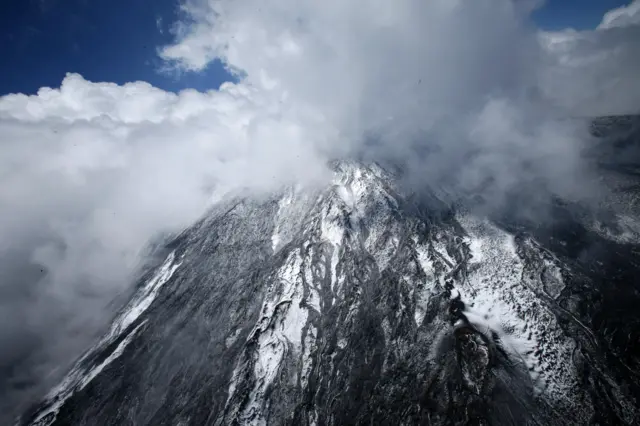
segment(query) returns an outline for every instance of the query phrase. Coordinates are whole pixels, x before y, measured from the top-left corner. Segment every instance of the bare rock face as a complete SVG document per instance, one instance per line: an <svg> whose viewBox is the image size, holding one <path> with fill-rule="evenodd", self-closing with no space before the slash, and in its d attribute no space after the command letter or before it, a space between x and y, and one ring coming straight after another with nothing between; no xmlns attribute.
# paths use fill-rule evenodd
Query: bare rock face
<svg viewBox="0 0 640 426"><path fill-rule="evenodd" d="M100 342L79 360L74 368L41 405L22 418L23 424L46 425L134 424L139 425L269 425L426 424L430 425L549 424L637 424L639 420L640 373L637 278L640 274L638 241L617 241L577 220L566 221L561 228L516 226L513 222L475 216L445 205L434 196L426 200L401 191L393 174L374 164L339 163L329 188L289 188L267 199L235 198L225 201L168 245L166 260L139 283L139 289Z"/></svg>

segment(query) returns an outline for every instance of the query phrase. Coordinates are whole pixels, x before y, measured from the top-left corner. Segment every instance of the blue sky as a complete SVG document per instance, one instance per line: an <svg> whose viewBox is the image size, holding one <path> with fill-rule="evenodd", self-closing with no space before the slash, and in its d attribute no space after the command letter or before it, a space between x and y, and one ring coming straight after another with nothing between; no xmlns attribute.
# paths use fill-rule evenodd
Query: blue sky
<svg viewBox="0 0 640 426"><path fill-rule="evenodd" d="M539 10L535 12L534 19L539 26L548 30L558 30L570 27L579 30L595 28L601 21L604 14L608 11L630 3L630 0L547 0L546 4Z"/></svg>
<svg viewBox="0 0 640 426"><path fill-rule="evenodd" d="M92 81L109 81L121 84L131 81L143 80L163 89L173 91L189 88L200 90L215 89L231 77L219 63L212 64L204 73L189 73L179 76L160 73L161 62L156 53L156 48L171 42L170 24L177 18L177 0L3 0L0 16L0 55L3 59L0 68L0 94L21 92L34 94L41 86L58 87L66 72L77 72ZM629 2L622 0L549 0L543 8L535 13L534 18L540 27L553 30L571 27L578 29L594 28L606 11Z"/></svg>
<svg viewBox="0 0 640 426"><path fill-rule="evenodd" d="M189 87L201 90L216 88L223 82L231 78L220 64L214 64L202 74L190 73L180 76L163 74L158 72L162 64L156 53L156 48L171 42L170 24L176 20L177 0L3 0L0 13L0 55L3 59L0 68L0 94L20 92L33 94L41 86L58 87L66 72L76 72L93 81L108 81L121 84L130 81L143 80L166 90L176 91Z"/></svg>

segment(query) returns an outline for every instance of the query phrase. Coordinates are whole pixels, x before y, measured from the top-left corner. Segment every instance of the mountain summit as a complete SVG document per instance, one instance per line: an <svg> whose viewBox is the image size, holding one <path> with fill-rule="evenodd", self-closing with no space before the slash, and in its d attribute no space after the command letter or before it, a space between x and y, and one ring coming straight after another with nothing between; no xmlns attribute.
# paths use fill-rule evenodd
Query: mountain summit
<svg viewBox="0 0 640 426"><path fill-rule="evenodd" d="M435 195L418 197L398 187L396 175L375 164L337 163L333 180L326 188L292 187L266 198L232 197L216 205L204 218L167 245L166 260L142 279L136 292L98 344L86 353L42 404L21 420L25 425L94 425L97 418L110 424L161 425L266 425L427 424L431 425L538 424L636 424L638 418L639 374L637 352L638 327L634 327L629 303L639 300L631 279L640 265L612 275L621 262L630 262L635 245L608 239L575 221L560 228L531 228L475 215L448 206ZM596 266L585 247L598 247ZM627 298L611 308L615 297Z"/></svg>

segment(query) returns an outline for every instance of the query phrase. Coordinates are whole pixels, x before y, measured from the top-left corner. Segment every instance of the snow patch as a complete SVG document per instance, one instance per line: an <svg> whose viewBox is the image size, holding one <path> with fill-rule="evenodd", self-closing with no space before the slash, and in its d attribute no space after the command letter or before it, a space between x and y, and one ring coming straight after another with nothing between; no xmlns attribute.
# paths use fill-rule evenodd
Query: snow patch
<svg viewBox="0 0 640 426"><path fill-rule="evenodd" d="M140 288L120 314L114 321L108 333L91 349L77 361L74 367L58 386L51 390L47 397L47 402L56 401L49 408L41 413L32 424L39 426L50 425L55 419L55 415L63 404L73 393L82 389L92 380L100 374L107 365L120 356L126 347L136 335L145 321L140 324L122 340L111 355L104 360L99 366L93 366L90 370L83 366L89 358L97 353L119 338L149 307L162 287L172 276L181 263L174 264L175 258L175 252L171 252L153 277ZM46 417L53 413L52 418Z"/></svg>
<svg viewBox="0 0 640 426"><path fill-rule="evenodd" d="M399 244L399 240L394 234L390 237L381 237L386 239L382 241L376 241L372 238L368 239L366 247L367 251L372 255L376 262L380 271L386 269L397 250ZM382 234L378 230L377 234Z"/></svg>
<svg viewBox="0 0 640 426"><path fill-rule="evenodd" d="M328 217L324 217L321 222L321 231L323 239L327 241L333 245L334 249L340 246L342 242L344 235L344 229L336 223L336 220Z"/></svg>
<svg viewBox="0 0 640 426"><path fill-rule="evenodd" d="M303 330L308 320L308 310L302 303L304 292L302 276L303 259L299 249L291 252L284 265L279 271L268 289L261 311L261 318L252 331L251 336L258 335L257 346L252 354L254 361L253 375L255 379L253 388L250 392L248 402L240 416L241 424L266 425L267 420L265 414L268 408L264 397L266 390L277 377L283 362L291 350L301 355L303 364L309 356L314 331L308 330L303 345ZM236 366L229 389L228 404L236 389L240 378L244 375L243 366Z"/></svg>
<svg viewBox="0 0 640 426"><path fill-rule="evenodd" d="M141 327L146 324L146 320L141 323L129 334L126 337L116 348L112 354L108 357L99 365L93 368L82 380L78 389L79 390L85 387L85 386L102 372L104 368L116 359L121 356L125 349L137 334Z"/></svg>
<svg viewBox="0 0 640 426"><path fill-rule="evenodd" d="M339 259L339 250L336 246L332 249L331 264L331 289L333 296L333 304L335 304L335 297L337 294L339 289L337 279L337 266Z"/></svg>
<svg viewBox="0 0 640 426"><path fill-rule="evenodd" d="M275 221L274 230L271 238L272 244L272 249L275 254L282 240L281 230L284 212L292 203L294 196L294 192L292 188L278 201L278 211L275 217Z"/></svg>
<svg viewBox="0 0 640 426"><path fill-rule="evenodd" d="M446 262L448 267L453 267L457 262L448 254L447 247L444 241L436 240L432 241L432 247L435 252Z"/></svg>
<svg viewBox="0 0 640 426"><path fill-rule="evenodd" d="M308 306L312 309L319 313L321 312L320 303L320 297L318 291L313 288L309 288L309 292L308 297L306 301Z"/></svg>
<svg viewBox="0 0 640 426"><path fill-rule="evenodd" d="M636 244L640 243L640 222L635 218L625 215L617 215L613 226L607 226L603 223L598 221L593 221L590 227L594 232L596 232L603 237L621 244Z"/></svg>
<svg viewBox="0 0 640 426"><path fill-rule="evenodd" d="M312 325L310 325L307 330L305 337L304 344L304 350L302 356L301 381L301 385L303 390L307 388L309 377L310 377L313 365L312 361L311 354L315 346L317 336L317 332L316 328Z"/></svg>
<svg viewBox="0 0 640 426"><path fill-rule="evenodd" d="M415 306L414 319L417 326L420 326L426 314L429 301L432 291L436 283L435 269L434 268L433 263L429 257L428 250L426 246L418 244L414 238L416 258L421 268L425 275L425 280L416 284L414 292L415 302Z"/></svg>
<svg viewBox="0 0 640 426"><path fill-rule="evenodd" d="M543 275L544 290L549 296L555 299L559 296L566 286L562 274L561 269L553 262L545 258L544 263Z"/></svg>
<svg viewBox="0 0 640 426"><path fill-rule="evenodd" d="M237 329L234 333L225 339L225 344L227 348L231 347L234 344L241 332L241 329Z"/></svg>
<svg viewBox="0 0 640 426"><path fill-rule="evenodd" d="M172 276L181 263L173 264L175 257L175 252L171 252L154 277L145 284L138 292L124 310L124 313L114 321L109 334L109 340L113 339L125 330L143 314L149 307L157 295L161 288Z"/></svg>
<svg viewBox="0 0 640 426"><path fill-rule="evenodd" d="M465 242L468 246L471 256L470 263L479 263L483 261L482 247L483 243L481 238L467 238Z"/></svg>
<svg viewBox="0 0 640 426"><path fill-rule="evenodd" d="M478 241L475 245L480 251L479 256L484 260L468 273L466 285L454 288L465 304L465 315L474 326L490 336L492 332L497 334L503 347L513 358L521 361L530 372L531 378L538 387L538 391L547 393L559 402L567 392L571 392L579 386L575 369L571 362L575 342L564 334L552 312L542 304L530 286L524 280L526 267L518 255L514 236L486 221L470 217L459 217L458 221L465 229L471 241ZM550 271L556 281L556 291L564 285L561 274L555 266ZM545 259L544 253L539 249L531 252L541 260ZM536 277L538 287L542 288L540 277Z"/></svg>
<svg viewBox="0 0 640 426"><path fill-rule="evenodd" d="M285 317L281 324L281 333L295 349L299 351L301 349L302 341L302 328L304 324L306 324L308 316L308 310L301 307L300 299L297 296L290 304Z"/></svg>
<svg viewBox="0 0 640 426"><path fill-rule="evenodd" d="M339 185L336 190L338 194L347 207L352 211L356 209L356 200L354 195L350 188L343 185Z"/></svg>
<svg viewBox="0 0 640 426"><path fill-rule="evenodd" d="M103 362L87 371L79 366L74 367L64 380L47 398L47 403L51 405L40 413L32 423L33 426L50 426L56 419L60 409L69 398L75 393L83 389L109 365L116 359L120 357L125 349L137 334L141 327L146 324L145 320L129 333L118 345L115 349Z"/></svg>

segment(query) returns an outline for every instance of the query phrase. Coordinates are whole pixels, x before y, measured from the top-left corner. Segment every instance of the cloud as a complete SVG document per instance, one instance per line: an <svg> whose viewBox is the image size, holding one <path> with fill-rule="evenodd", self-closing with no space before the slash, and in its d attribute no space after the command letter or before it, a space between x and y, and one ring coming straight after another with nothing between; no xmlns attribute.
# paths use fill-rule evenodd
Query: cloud
<svg viewBox="0 0 640 426"><path fill-rule="evenodd" d="M640 24L640 0L634 0L629 5L620 7L612 10L606 13L603 18L602 21L598 27L598 29L609 29L617 27L626 27Z"/></svg>
<svg viewBox="0 0 640 426"><path fill-rule="evenodd" d="M0 352L3 361L27 358L32 374L40 378L81 350L111 315L110 300L128 289L145 246L160 233L177 231L195 221L212 201L212 192L244 188L267 192L291 182L314 182L327 178L326 161L349 156L402 163L412 184L423 186L447 185L461 194L479 193L499 206L506 192L534 184L571 197L587 197L592 188L585 184L588 169L579 156L585 136L581 124L559 119L578 114L635 111L638 105L636 25L584 32L540 33L528 18L537 1L387 0L329 0L318 2L241 0L190 1L181 4L188 19L171 27L177 42L161 50L161 56L174 66L193 71L203 70L218 57L241 79L238 84L226 83L219 91L168 93L141 82L123 85L91 82L69 73L58 89L42 88L36 96L10 95L0 98L0 180L0 222L0 227L1 317L21 319L0 329L0 346L20 340L19 350Z"/></svg>
<svg viewBox="0 0 640 426"><path fill-rule="evenodd" d="M156 19L156 27L160 34L164 34L163 19L161 16L157 16Z"/></svg>
<svg viewBox="0 0 640 426"><path fill-rule="evenodd" d="M274 109L273 101L255 89L244 85L224 84L220 91L168 93L141 82L124 85L88 82L76 74L68 74L59 89L42 88L35 96L10 95L0 98L0 133L3 139L0 160L0 265L0 319L0 365L21 362L29 365L17 370L26 377L0 377L0 399L13 409L17 402L5 394L10 384L41 379L78 354L112 315L111 300L128 289L148 243L162 233L179 231L197 219L212 201L213 192L245 188L267 192L289 182L322 179L325 169L314 149L322 143L318 138L327 132L315 132L318 120L293 107Z"/></svg>
<svg viewBox="0 0 640 426"><path fill-rule="evenodd" d="M62 240L61 249L45 248L37 260L61 276L60 283L86 275L93 280L113 279L115 266L132 258L159 229L180 229L197 218L210 201L212 188L248 188L271 190L292 179L321 176L323 168L316 165L316 136L312 134L315 123L303 116L303 111L273 110L259 92L246 86L224 85L220 91L168 93L144 83L133 83L122 86L108 83L92 83L75 74L68 74L60 89L41 89L36 96L11 95L0 98L0 132L3 136L3 155L0 161L4 184L0 190L0 202L13 208L0 211L0 249L9 250L36 226ZM124 278L116 273L116 283Z"/></svg>
<svg viewBox="0 0 640 426"><path fill-rule="evenodd" d="M267 9L260 1L192 0L183 3L183 10L189 16L176 43L161 51L162 57L187 70L202 70L213 58L221 57L230 68L247 74L243 83L286 96L289 102L314 109L338 130L342 138L328 150L346 149L353 155L395 157L409 163L417 181L452 180L471 192L491 181L492 190L496 195L532 179L546 180L555 190L578 191L585 180L585 168L578 158L585 136L584 129L572 122L558 120L569 117L638 112L640 95L637 28L542 34L530 21L530 13L540 2L499 0L485 2L400 0L392 3L376 0L305 2L282 0L271 2ZM428 157L415 154L428 151Z"/></svg>
<svg viewBox="0 0 640 426"><path fill-rule="evenodd" d="M420 120L437 120L440 115L465 108L475 108L484 94L503 91L520 84L531 49L525 47L533 41L522 28L523 17L511 2L498 0L480 4L464 4L460 2L423 2L407 0L392 3L380 1L332 1L308 4L285 0L278 1L265 8L259 0L239 2L190 2L185 7L195 22L179 43L163 50L164 57L178 61L187 69L201 69L216 56L221 56L230 65L247 73L247 82L263 88L286 93L296 101L311 105L350 135L359 135L391 118L409 120L420 114ZM468 43L480 37L485 39L485 43Z"/></svg>
<svg viewBox="0 0 640 426"><path fill-rule="evenodd" d="M640 87L637 76L640 72L640 6L640 1L635 1L628 6L610 11L604 17L601 24L594 30L580 31L569 29L557 32L541 32L539 37L546 54L546 62L541 69L542 81L540 86L548 97L574 115L596 116L600 115L635 114L640 112Z"/></svg>
<svg viewBox="0 0 640 426"><path fill-rule="evenodd" d="M543 33L540 37L529 21L529 13L540 2L497 0L475 4L467 2L400 0L391 4L376 0L338 1L304 4L290 0L280 0L266 8L260 1L192 0L183 3L183 9L191 18L184 24L177 44L164 48L162 56L190 70L201 70L216 57L223 57L232 68L247 72L249 81L261 87L272 85L325 109L327 114L340 117L353 125L374 122L407 108L424 118L427 114L436 120L448 111L474 108L486 96L517 96L519 92L535 89L554 98L555 103L569 109L578 90L556 92L560 83L578 86L588 104L581 100L580 105L601 113L595 105L603 101L616 113L637 111L639 105L619 99L628 99L630 87L635 97L638 86L631 78L638 70L637 62L629 58L637 58L637 30L632 28L614 33L601 30L558 34ZM632 17L638 1L610 15ZM550 43L562 35L566 43ZM622 22L622 18L606 19L602 22ZM375 114L379 116L362 117L361 113ZM398 99L403 99L406 105L400 107ZM422 87L414 86L421 79Z"/></svg>

